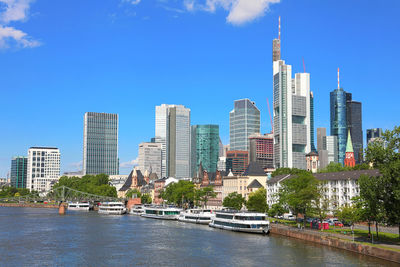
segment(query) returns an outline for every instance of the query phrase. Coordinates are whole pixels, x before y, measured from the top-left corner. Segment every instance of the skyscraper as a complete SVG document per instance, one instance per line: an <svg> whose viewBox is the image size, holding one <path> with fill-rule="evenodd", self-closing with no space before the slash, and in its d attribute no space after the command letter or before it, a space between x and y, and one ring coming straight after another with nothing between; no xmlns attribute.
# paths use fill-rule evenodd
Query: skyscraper
<svg viewBox="0 0 400 267"><path fill-rule="evenodd" d="M227 152L226 161L226 170L227 172L231 171L234 175L241 175L245 171L248 166L248 153L249 155L248 151L234 151L232 150Z"/></svg>
<svg viewBox="0 0 400 267"><path fill-rule="evenodd" d="M21 188L26 188L27 180L27 171L28 157L18 156L11 159L11 173L10 177L11 181L11 185L12 187Z"/></svg>
<svg viewBox="0 0 400 267"><path fill-rule="evenodd" d="M363 162L363 143L362 120L362 102L352 101L352 94L347 92L346 105L346 110L347 128L350 132L350 135L352 139L352 143L354 150L354 156L356 164L359 164Z"/></svg>
<svg viewBox="0 0 400 267"><path fill-rule="evenodd" d="M371 142L375 141L377 138L381 138L382 136L382 128L376 128L372 129L367 129L366 131L367 145Z"/></svg>
<svg viewBox="0 0 400 267"><path fill-rule="evenodd" d="M50 147L31 147L28 151L27 184L26 182L27 187L30 191L34 190L39 192L43 192L47 191L51 189L51 183L57 181L60 175L60 152L58 148Z"/></svg>
<svg viewBox="0 0 400 267"><path fill-rule="evenodd" d="M286 65L285 61L276 56L273 56L273 107L274 129L274 162L275 168L279 168L284 167L306 169L306 160L305 155L311 151L311 144L312 140L311 135L312 113L312 94L310 90L310 73L296 73L294 78L292 78L292 69L291 65ZM272 54L277 55L276 50ZM281 42L279 40L279 48Z"/></svg>
<svg viewBox="0 0 400 267"><path fill-rule="evenodd" d="M326 128L322 127L321 128L317 128L317 149L319 153L322 150L324 150L324 145L323 141L325 136L327 136L326 132Z"/></svg>
<svg viewBox="0 0 400 267"><path fill-rule="evenodd" d="M192 137L193 137L191 142L195 144L194 148L195 150L191 160L195 162L195 168L192 172L196 174L198 170L201 163L204 170L210 173L216 172L218 163L220 146L219 145L219 125L192 125Z"/></svg>
<svg viewBox="0 0 400 267"><path fill-rule="evenodd" d="M163 104L160 106L156 106L155 139L156 143L162 143L162 177L168 177L182 178L191 176L190 170L191 170L190 160L191 156L190 151L190 109L186 108L182 105L171 105Z"/></svg>
<svg viewBox="0 0 400 267"><path fill-rule="evenodd" d="M249 142L248 137L252 134L260 132L260 112L253 102L248 99L243 99L234 101L234 109L230 113L230 150L236 150L249 151Z"/></svg>
<svg viewBox="0 0 400 267"><path fill-rule="evenodd" d="M83 153L83 174L96 174L119 175L118 145L118 114L86 112L84 116L84 130Z"/></svg>
<svg viewBox="0 0 400 267"><path fill-rule="evenodd" d="M338 157L338 145L337 136L325 136L324 139L324 150L328 151L328 160L327 162L328 164L332 162L337 163L339 162Z"/></svg>
<svg viewBox="0 0 400 267"><path fill-rule="evenodd" d="M346 108L347 98L347 93L340 87L339 82L339 68L338 70L338 88L331 92L330 93L330 132L331 136L336 136L338 144L338 163L344 164L347 136L347 112Z"/></svg>
<svg viewBox="0 0 400 267"><path fill-rule="evenodd" d="M144 174L146 170L152 173L156 173L159 178L161 178L161 158L162 144L158 143L150 142L144 142L139 144L138 169Z"/></svg>
<svg viewBox="0 0 400 267"><path fill-rule="evenodd" d="M317 144L319 157L319 161L320 163L319 168L325 168L330 162L334 162L337 163L338 161L337 136L327 136L326 133L326 128L317 128Z"/></svg>
<svg viewBox="0 0 400 267"><path fill-rule="evenodd" d="M249 137L250 147L249 155L249 159L250 163L253 162L257 162L261 168L265 169L274 167L273 162L273 134L262 135L258 133L259 134L254 134Z"/></svg>

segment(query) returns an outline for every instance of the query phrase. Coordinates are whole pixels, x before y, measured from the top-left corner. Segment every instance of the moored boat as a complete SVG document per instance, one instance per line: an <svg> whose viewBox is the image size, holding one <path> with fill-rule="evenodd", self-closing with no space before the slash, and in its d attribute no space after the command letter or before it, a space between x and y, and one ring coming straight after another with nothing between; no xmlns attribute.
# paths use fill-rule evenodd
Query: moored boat
<svg viewBox="0 0 400 267"><path fill-rule="evenodd" d="M121 215L126 213L126 209L124 204L121 202L104 202L99 205L98 213L101 214L117 215Z"/></svg>
<svg viewBox="0 0 400 267"><path fill-rule="evenodd" d="M144 213L140 215L143 217L157 219L172 220L177 220L181 211L183 211L181 209L174 207L170 207L155 206L151 207L145 207L144 209Z"/></svg>
<svg viewBox="0 0 400 267"><path fill-rule="evenodd" d="M68 210L85 211L89 211L90 207L90 206L89 202L69 202L68 205Z"/></svg>
<svg viewBox="0 0 400 267"><path fill-rule="evenodd" d="M129 214L134 215L136 215L140 216L140 215L144 214L144 206L140 205L136 205L134 206L133 206L130 210Z"/></svg>
<svg viewBox="0 0 400 267"><path fill-rule="evenodd" d="M269 222L266 218L266 215L262 213L251 212L231 211L217 211L215 216L209 225L211 227L227 230L243 232L269 234Z"/></svg>
<svg viewBox="0 0 400 267"><path fill-rule="evenodd" d="M179 216L178 220L183 222L187 222L201 224L209 224L215 216L215 214L212 210L208 209L187 209L189 210L182 211Z"/></svg>

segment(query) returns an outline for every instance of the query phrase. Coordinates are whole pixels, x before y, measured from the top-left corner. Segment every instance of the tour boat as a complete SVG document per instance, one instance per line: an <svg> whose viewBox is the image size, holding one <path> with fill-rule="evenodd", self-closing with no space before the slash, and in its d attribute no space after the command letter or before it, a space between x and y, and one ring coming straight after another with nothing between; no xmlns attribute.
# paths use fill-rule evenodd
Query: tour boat
<svg viewBox="0 0 400 267"><path fill-rule="evenodd" d="M173 207L145 207L144 209L144 213L140 215L143 217L157 219L172 220L177 220L181 211L181 209Z"/></svg>
<svg viewBox="0 0 400 267"><path fill-rule="evenodd" d="M129 214L136 215L141 216L139 215L144 214L144 206L140 205L137 205L133 206L130 210Z"/></svg>
<svg viewBox="0 0 400 267"><path fill-rule="evenodd" d="M227 230L243 232L254 233L258 233L269 234L269 221L266 220L266 215L262 213L249 212L233 211L217 211L215 216L209 225L211 227Z"/></svg>
<svg viewBox="0 0 400 267"><path fill-rule="evenodd" d="M86 211L89 211L90 207L90 206L89 202L69 202L68 205L68 210Z"/></svg>
<svg viewBox="0 0 400 267"><path fill-rule="evenodd" d="M178 219L179 221L186 222L201 224L209 224L215 216L215 214L212 210L208 209L187 209L189 210L182 211Z"/></svg>
<svg viewBox="0 0 400 267"><path fill-rule="evenodd" d="M100 204L99 207L98 213L101 214L117 215L121 215L126 213L126 209L124 203L120 202L104 202Z"/></svg>

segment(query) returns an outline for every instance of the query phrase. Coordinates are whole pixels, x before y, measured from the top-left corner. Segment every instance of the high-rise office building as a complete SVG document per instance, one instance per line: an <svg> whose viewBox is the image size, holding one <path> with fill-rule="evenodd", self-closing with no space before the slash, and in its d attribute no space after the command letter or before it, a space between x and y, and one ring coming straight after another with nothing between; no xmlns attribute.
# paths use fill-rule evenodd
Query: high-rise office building
<svg viewBox="0 0 400 267"><path fill-rule="evenodd" d="M324 150L328 151L328 160L327 162L328 164L332 162L337 163L339 162L339 156L337 136L325 136L324 139L324 143L325 145Z"/></svg>
<svg viewBox="0 0 400 267"><path fill-rule="evenodd" d="M119 175L118 143L118 114L101 113L91 112L86 112L84 116L84 129L83 152L83 174L96 174Z"/></svg>
<svg viewBox="0 0 400 267"><path fill-rule="evenodd" d="M324 150L324 143L323 141L325 136L327 136L326 132L326 128L322 127L321 128L317 128L317 147L318 153L322 150Z"/></svg>
<svg viewBox="0 0 400 267"><path fill-rule="evenodd" d="M292 69L291 65L286 65L285 61L276 56L273 56L273 107L274 129L274 162L275 168L279 168L284 167L306 169L306 154L310 152L312 148L312 142L311 133L314 131L311 129L312 119L312 94L310 90L310 73L296 73L294 78L292 78ZM272 54L277 55L275 50ZM281 42L279 40L279 48Z"/></svg>
<svg viewBox="0 0 400 267"><path fill-rule="evenodd" d="M43 192L47 191L51 189L51 183L57 181L60 175L60 152L58 148L50 147L31 147L28 151L27 183L25 184L30 191L34 190L39 192Z"/></svg>
<svg viewBox="0 0 400 267"><path fill-rule="evenodd" d="M248 151L229 151L227 152L226 161L226 170L227 172L231 171L234 175L241 175L246 169L249 164L248 162L248 158L249 154Z"/></svg>
<svg viewBox="0 0 400 267"><path fill-rule="evenodd" d="M363 162L363 143L362 120L362 102L352 101L352 94L347 92L346 99L346 108L347 130L351 131L349 132L352 139L352 143L354 151L354 156L356 164L359 164Z"/></svg>
<svg viewBox="0 0 400 267"><path fill-rule="evenodd" d="M243 99L234 101L234 109L230 113L230 150L249 150L249 135L260 132L260 112L253 102L248 99Z"/></svg>
<svg viewBox="0 0 400 267"><path fill-rule="evenodd" d="M192 174L197 173L201 163L203 169L210 173L216 172L218 163L220 146L219 143L219 125L192 125L192 149L195 149L192 152L192 163L194 160L195 164L193 171L192 169Z"/></svg>
<svg viewBox="0 0 400 267"><path fill-rule="evenodd" d="M155 141L162 144L162 177L167 177L183 178L191 176L191 164L190 160L191 156L190 137L191 139L190 120L190 110L182 105L171 105L163 104L156 107L155 137Z"/></svg>
<svg viewBox="0 0 400 267"><path fill-rule="evenodd" d="M326 167L329 164L328 159L328 152L326 149L326 128L317 128L317 147L319 162L319 168L322 169Z"/></svg>
<svg viewBox="0 0 400 267"><path fill-rule="evenodd" d="M18 157L13 157L11 161L11 171L10 175L11 185L12 187L21 188L26 188L27 182L27 172L28 158L23 156L16 156Z"/></svg>
<svg viewBox="0 0 400 267"><path fill-rule="evenodd" d="M371 142L375 141L378 138L382 138L382 132L383 134L382 128L375 128L371 129L367 129L366 131L366 135L367 145Z"/></svg>
<svg viewBox="0 0 400 267"><path fill-rule="evenodd" d="M258 133L250 135L249 140L250 144L249 159L250 163L253 162L257 162L261 168L266 169L270 169L274 167L273 162L273 134L268 134L262 135Z"/></svg>
<svg viewBox="0 0 400 267"><path fill-rule="evenodd" d="M162 145L159 143L148 142L144 142L139 144L138 169L143 173L145 173L146 169L149 173L156 173L158 177L162 178L161 177L161 157Z"/></svg>

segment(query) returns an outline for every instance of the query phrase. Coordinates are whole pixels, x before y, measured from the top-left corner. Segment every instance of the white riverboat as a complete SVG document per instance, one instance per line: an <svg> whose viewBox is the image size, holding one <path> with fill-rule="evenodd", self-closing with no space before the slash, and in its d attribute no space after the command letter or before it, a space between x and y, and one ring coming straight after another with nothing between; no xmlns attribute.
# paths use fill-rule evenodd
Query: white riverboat
<svg viewBox="0 0 400 267"><path fill-rule="evenodd" d="M68 205L68 210L85 211L89 211L90 207L90 206L89 202L69 202Z"/></svg>
<svg viewBox="0 0 400 267"><path fill-rule="evenodd" d="M212 210L208 209L187 209L189 210L182 211L179 216L178 220L184 222L194 223L201 224L209 224L215 216L215 214Z"/></svg>
<svg viewBox="0 0 400 267"><path fill-rule="evenodd" d="M134 206L130 209L130 210L129 214L133 215L137 215L139 216L143 214L144 214L145 210L144 212L144 206L140 205L136 205Z"/></svg>
<svg viewBox="0 0 400 267"><path fill-rule="evenodd" d="M249 212L233 211L217 211L215 216L209 225L211 227L227 230L243 232L268 234L270 224L268 220L266 220L266 215L262 213Z"/></svg>
<svg viewBox="0 0 400 267"><path fill-rule="evenodd" d="M157 207L152 206L154 207L145 207L144 209L144 213L140 215L143 217L150 218L168 220L177 220L179 217L179 215L182 210L178 208L174 207Z"/></svg>
<svg viewBox="0 0 400 267"><path fill-rule="evenodd" d="M101 214L117 215L121 215L126 213L126 208L123 202L104 202L100 204L99 207L98 213Z"/></svg>

